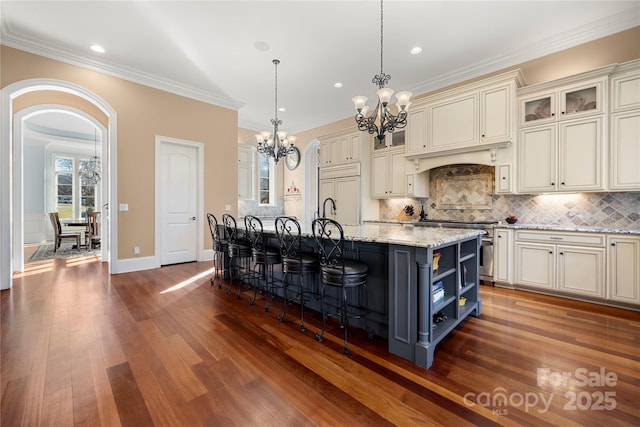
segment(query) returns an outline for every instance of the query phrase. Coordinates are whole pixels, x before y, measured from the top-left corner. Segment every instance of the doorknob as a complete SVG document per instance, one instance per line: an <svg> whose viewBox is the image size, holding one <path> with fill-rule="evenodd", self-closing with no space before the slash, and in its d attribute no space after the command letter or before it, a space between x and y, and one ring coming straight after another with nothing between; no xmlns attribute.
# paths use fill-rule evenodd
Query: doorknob
<svg viewBox="0 0 640 427"><path fill-rule="evenodd" d="M194 216L190 218L192 219L190 220L196 220L196 217Z"/></svg>

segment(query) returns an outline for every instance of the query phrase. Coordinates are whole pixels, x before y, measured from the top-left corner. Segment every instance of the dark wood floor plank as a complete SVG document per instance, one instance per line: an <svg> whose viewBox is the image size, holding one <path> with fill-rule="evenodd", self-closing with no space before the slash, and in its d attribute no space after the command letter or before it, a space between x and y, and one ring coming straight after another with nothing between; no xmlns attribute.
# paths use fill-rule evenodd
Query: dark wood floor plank
<svg viewBox="0 0 640 427"><path fill-rule="evenodd" d="M183 426L310 425L502 425L517 426L577 425L640 426L637 398L640 388L640 313L526 292L482 286L483 315L468 318L436 347L434 364L428 371L387 352L386 341L377 337L370 342L363 331L349 330L350 356L342 355L342 332L337 322L331 322L323 343L316 342L314 332L321 328L321 316L313 311L306 313L307 332L299 332L299 307L290 304L284 323L274 319L283 301L272 302L272 311L265 314L262 294L254 306L247 304L251 292L244 292L240 300L209 284L211 263L188 263L140 272L109 275L105 264L86 259L70 262L62 260L28 265L24 273L15 275L13 288L0 294L1 425ZM615 410L569 409L571 391L593 401L599 392L614 392ZM593 373L603 369L618 376L616 386L579 386L574 374L579 368ZM548 408L495 401L502 391L508 396L539 395L552 400ZM538 383L539 367L554 373L569 372L573 377L565 384Z"/></svg>
<svg viewBox="0 0 640 427"><path fill-rule="evenodd" d="M114 366L107 369L108 378L112 388L120 420L123 427L148 426L153 426L154 424L146 405L145 400L142 395L128 363Z"/></svg>

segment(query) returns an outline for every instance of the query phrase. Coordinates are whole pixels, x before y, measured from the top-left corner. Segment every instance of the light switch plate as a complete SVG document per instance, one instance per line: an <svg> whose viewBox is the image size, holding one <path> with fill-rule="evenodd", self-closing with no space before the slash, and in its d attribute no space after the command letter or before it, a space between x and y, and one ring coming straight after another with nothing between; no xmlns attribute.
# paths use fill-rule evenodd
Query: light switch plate
<svg viewBox="0 0 640 427"><path fill-rule="evenodd" d="M119 206L119 210L122 211L128 211L128 204L125 203L121 203Z"/></svg>

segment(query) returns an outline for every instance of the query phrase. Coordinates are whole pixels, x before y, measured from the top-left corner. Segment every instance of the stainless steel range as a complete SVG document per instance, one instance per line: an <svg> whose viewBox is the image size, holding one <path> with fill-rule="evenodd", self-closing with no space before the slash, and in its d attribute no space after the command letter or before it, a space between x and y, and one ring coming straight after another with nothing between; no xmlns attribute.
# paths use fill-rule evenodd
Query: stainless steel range
<svg viewBox="0 0 640 427"><path fill-rule="evenodd" d="M487 221L469 222L442 220L433 220L425 220L415 223L416 226L451 228L463 228L483 230L484 234L482 238L479 263L480 268L479 275L481 280L486 284L490 283L491 285L495 285L494 276L493 248L494 228L498 223L497 221Z"/></svg>

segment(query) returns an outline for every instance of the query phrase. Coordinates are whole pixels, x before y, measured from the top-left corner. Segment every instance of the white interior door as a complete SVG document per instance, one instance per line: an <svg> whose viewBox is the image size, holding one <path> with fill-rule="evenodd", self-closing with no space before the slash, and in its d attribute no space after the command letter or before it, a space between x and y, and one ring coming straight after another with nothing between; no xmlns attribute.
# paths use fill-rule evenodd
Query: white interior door
<svg viewBox="0 0 640 427"><path fill-rule="evenodd" d="M162 141L161 149L160 190L161 199L160 203L161 215L160 239L161 243L160 260L161 265L171 264L194 261L197 259L197 240L198 182L198 149L193 146Z"/></svg>

